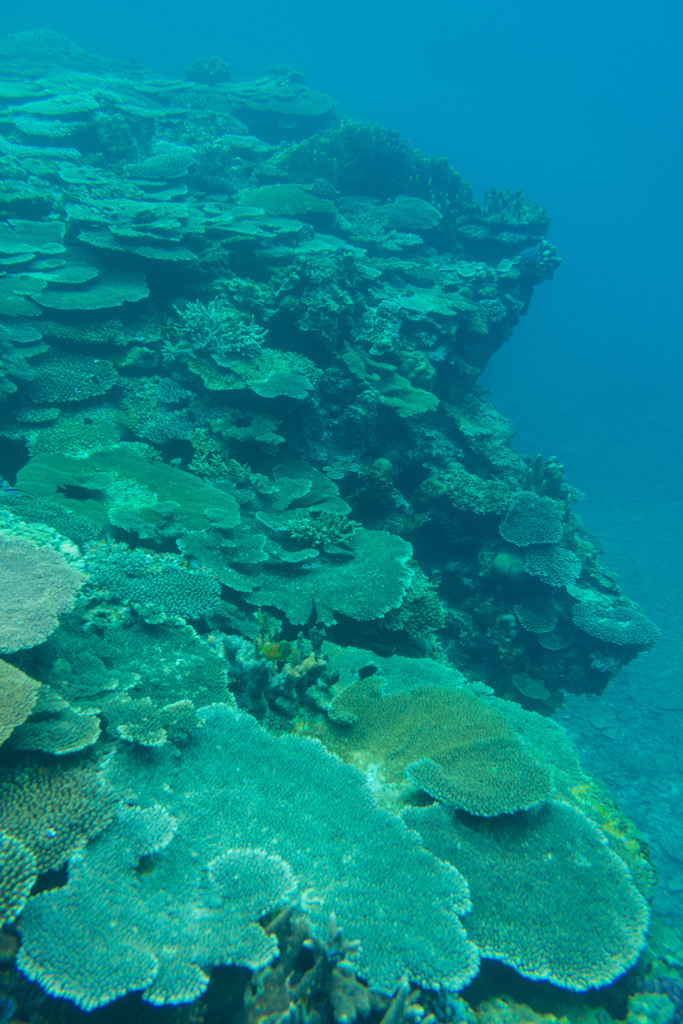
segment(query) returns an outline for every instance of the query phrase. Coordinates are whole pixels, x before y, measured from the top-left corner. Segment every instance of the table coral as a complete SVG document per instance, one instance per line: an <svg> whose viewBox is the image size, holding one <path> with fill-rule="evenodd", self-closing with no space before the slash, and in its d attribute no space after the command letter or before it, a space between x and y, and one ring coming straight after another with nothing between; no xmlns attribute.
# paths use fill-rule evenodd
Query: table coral
<svg viewBox="0 0 683 1024"><path fill-rule="evenodd" d="M17 839L0 831L0 926L15 919L25 904L37 877L37 869L35 859L31 852Z"/></svg>
<svg viewBox="0 0 683 1024"><path fill-rule="evenodd" d="M57 628L59 615L72 607L77 593L86 581L86 575L66 560L59 552L51 548L37 545L28 540L0 532L0 651L11 653L43 642Z"/></svg>
<svg viewBox="0 0 683 1024"><path fill-rule="evenodd" d="M500 535L507 541L520 547L539 544L551 544L559 541L562 535L562 527L564 516L564 509L558 502L545 496L539 496L532 492L523 491L518 494L499 528Z"/></svg>
<svg viewBox="0 0 683 1024"><path fill-rule="evenodd" d="M14 666L0 659L0 745L11 735L14 729L28 718L36 703L41 684Z"/></svg>
<svg viewBox="0 0 683 1024"><path fill-rule="evenodd" d="M32 899L23 914L24 941L19 966L47 989L91 1009L133 989L145 988L144 999L156 1003L191 1001L206 987L211 963L240 963L255 969L274 958L277 945L255 924L265 911L294 898L294 884L317 933L325 938L332 910L347 934L361 941L357 970L378 991L392 994L406 974L424 987L461 988L477 970L477 958L457 916L468 909L467 889L459 874L426 853L398 819L377 808L357 773L308 739L270 735L249 717L217 705L203 711L201 728L180 761L164 747L148 752L153 760L141 761L133 751L120 751L107 774L112 785L138 794L144 808L126 808L107 833L83 854L65 887ZM159 850L147 876L135 872L141 854Z"/></svg>
<svg viewBox="0 0 683 1024"><path fill-rule="evenodd" d="M608 984L634 964L644 944L649 920L648 906L634 885L626 865L608 846L601 831L578 810L562 802L549 802L539 810L493 819L459 819L442 807L412 808L403 815L408 824L419 831L428 849L461 869L471 888L473 909L468 921L468 935L477 944L483 956L509 964L526 977L579 991Z"/></svg>

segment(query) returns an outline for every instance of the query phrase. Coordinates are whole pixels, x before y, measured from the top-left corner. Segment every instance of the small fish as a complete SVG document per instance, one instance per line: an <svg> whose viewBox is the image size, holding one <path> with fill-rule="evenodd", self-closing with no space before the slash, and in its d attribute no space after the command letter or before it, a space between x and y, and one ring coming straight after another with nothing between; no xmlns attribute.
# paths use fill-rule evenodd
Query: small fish
<svg viewBox="0 0 683 1024"><path fill-rule="evenodd" d="M277 665L283 664L293 654L295 654L295 647L288 641L279 641L277 642L272 642L261 647L258 653L269 661Z"/></svg>
<svg viewBox="0 0 683 1024"><path fill-rule="evenodd" d="M8 486L2 489L2 493L3 497L22 497L20 496L33 497L29 493L15 487Z"/></svg>
<svg viewBox="0 0 683 1024"><path fill-rule="evenodd" d="M310 630L316 623L318 619L318 613L315 598L312 598L312 603L311 610L304 626L304 630Z"/></svg>

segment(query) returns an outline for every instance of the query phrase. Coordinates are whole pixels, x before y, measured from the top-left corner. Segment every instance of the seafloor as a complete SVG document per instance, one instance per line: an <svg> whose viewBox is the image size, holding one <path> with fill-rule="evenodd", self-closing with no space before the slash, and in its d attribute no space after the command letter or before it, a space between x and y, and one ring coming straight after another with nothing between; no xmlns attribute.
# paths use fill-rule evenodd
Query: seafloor
<svg viewBox="0 0 683 1024"><path fill-rule="evenodd" d="M0 474L0 1018L4 1021L146 1020L335 1024L444 1021L674 1020L681 1015L681 953L666 890L658 889L643 823L629 821L615 796L634 802L604 759L625 734L616 717L600 719L611 679L659 640L659 629L625 592L575 511L582 496L556 459L522 459L511 445L514 427L488 400L477 379L558 265L546 211L518 193L493 188L481 204L447 162L424 158L391 130L346 119L293 69L277 68L257 81L232 83L225 63L197 60L177 82L90 55L51 32L12 36L0 45ZM584 765L560 720L582 739L598 731Z"/></svg>

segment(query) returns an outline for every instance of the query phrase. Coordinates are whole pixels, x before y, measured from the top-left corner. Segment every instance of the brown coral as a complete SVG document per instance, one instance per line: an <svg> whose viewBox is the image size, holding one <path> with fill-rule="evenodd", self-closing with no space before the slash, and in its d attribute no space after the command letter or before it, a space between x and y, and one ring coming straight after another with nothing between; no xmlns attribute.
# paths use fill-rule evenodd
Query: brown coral
<svg viewBox="0 0 683 1024"><path fill-rule="evenodd" d="M63 768L31 765L21 765L5 769L0 776L0 831L20 841L35 858L37 871L41 872L58 868L91 838L101 832L113 818L113 803L94 772L87 768Z"/></svg>
<svg viewBox="0 0 683 1024"><path fill-rule="evenodd" d="M27 719L35 705L40 687L39 683L7 662L0 660L0 745L4 742L16 727Z"/></svg>
<svg viewBox="0 0 683 1024"><path fill-rule="evenodd" d="M417 686L413 689L382 695L382 682L375 677L359 680L336 697L330 710L332 724L319 727L318 734L325 744L341 756L356 763L373 775L379 770L381 780L393 787L404 786L406 775L416 785L444 803L480 815L495 815L529 807L546 799L553 789L550 773L520 739L512 725L501 711L504 702L486 698L464 687L449 689L436 686Z"/></svg>
<svg viewBox="0 0 683 1024"><path fill-rule="evenodd" d="M54 631L58 624L58 615L72 607L76 594L87 578L85 574L70 564L58 551L46 546L38 546L23 538L0 534L0 650L9 653L41 643Z"/></svg>

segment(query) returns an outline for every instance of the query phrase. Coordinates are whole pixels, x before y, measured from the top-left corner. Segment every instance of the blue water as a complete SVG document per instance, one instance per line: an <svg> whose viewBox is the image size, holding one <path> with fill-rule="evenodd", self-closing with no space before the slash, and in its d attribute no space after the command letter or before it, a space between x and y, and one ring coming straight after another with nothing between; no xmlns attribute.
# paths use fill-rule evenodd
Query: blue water
<svg viewBox="0 0 683 1024"><path fill-rule="evenodd" d="M563 5L531 0L424 1L419 3L350 0L344 3L295 0L237 4L122 2L109 6L78 0L34 0L24 11L0 10L0 33L50 27L100 55L134 59L174 77L195 57L215 53L230 63L234 80L256 74L273 64L291 64L304 72L310 85L334 96L345 114L394 127L427 154L446 156L480 196L488 186L519 188L549 209L553 219L550 237L565 261L553 280L537 291L527 316L483 376L497 406L517 424L519 451L560 457L572 482L587 492L582 518L605 541L606 562L619 573L623 587L661 627L664 636L654 651L642 656L599 697L572 697L559 715L581 746L585 764L606 780L617 799L649 836L660 875L656 909L680 927L683 922L683 826L680 813L683 787L683 634L680 609L683 605L683 449L683 300L681 296L683 232L680 50L683 42L683 4L658 0L648 3L582 0Z"/></svg>

